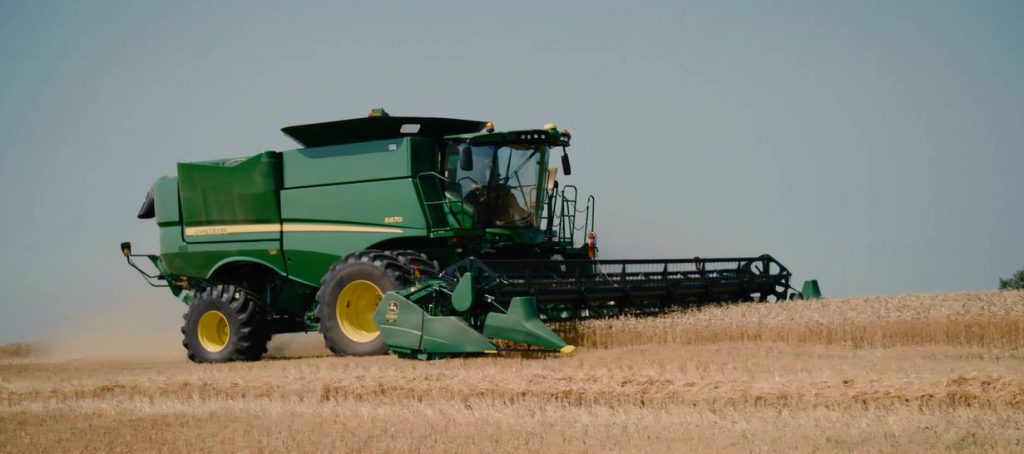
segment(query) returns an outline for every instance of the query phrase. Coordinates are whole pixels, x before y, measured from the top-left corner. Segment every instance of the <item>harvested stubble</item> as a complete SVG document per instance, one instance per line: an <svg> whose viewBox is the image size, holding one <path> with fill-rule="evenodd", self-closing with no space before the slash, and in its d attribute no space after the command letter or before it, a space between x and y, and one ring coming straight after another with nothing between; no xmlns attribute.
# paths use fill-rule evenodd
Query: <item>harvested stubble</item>
<svg viewBox="0 0 1024 454"><path fill-rule="evenodd" d="M710 451L1022 451L1024 441L1024 292L857 298L794 303L723 306L657 318L589 321L576 326L581 348L570 357L493 357L420 362L392 358L310 358L200 366L185 362L63 361L8 360L0 364L0 450L12 452L65 450L146 451L425 451L649 452Z"/></svg>

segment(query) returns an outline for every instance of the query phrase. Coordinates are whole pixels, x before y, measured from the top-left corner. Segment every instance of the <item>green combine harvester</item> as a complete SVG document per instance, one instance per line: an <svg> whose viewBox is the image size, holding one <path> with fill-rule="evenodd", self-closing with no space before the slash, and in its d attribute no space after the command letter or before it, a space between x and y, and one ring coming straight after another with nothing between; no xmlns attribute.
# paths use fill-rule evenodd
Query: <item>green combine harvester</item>
<svg viewBox="0 0 1024 454"><path fill-rule="evenodd" d="M242 158L178 164L177 175L156 180L137 217L155 220L160 232L160 255L134 255L128 242L120 246L129 263L154 286L165 287L187 304L182 342L194 362L259 360L273 334L320 330L329 349L337 355L379 355L391 351L400 356L420 359L522 350L570 353L573 349L544 322L651 313L721 301L769 301L789 298L791 273L771 256L656 260L598 260L593 196L579 203L575 186L560 184L548 157L560 149L563 174L570 175L570 133L551 124L539 129L497 132L490 122L428 117L395 117L375 108L367 118L286 127L282 131L303 146L284 152L269 151ZM156 270L144 270L133 259L145 256Z"/></svg>

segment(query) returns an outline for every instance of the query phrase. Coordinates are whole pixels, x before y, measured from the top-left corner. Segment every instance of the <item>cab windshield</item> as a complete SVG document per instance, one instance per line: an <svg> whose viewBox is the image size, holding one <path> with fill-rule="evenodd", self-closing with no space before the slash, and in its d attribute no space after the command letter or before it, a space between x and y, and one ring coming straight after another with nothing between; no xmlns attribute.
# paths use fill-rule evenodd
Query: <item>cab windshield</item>
<svg viewBox="0 0 1024 454"><path fill-rule="evenodd" d="M542 193L538 192L538 185L544 175L544 167L547 151L545 146L511 144L470 146L462 142L450 142L447 147L446 174L449 184L447 191L449 198L461 200L466 209L472 210L475 227L503 226L508 227L538 227ZM459 163L459 146L472 147L473 165L471 170L461 170Z"/></svg>

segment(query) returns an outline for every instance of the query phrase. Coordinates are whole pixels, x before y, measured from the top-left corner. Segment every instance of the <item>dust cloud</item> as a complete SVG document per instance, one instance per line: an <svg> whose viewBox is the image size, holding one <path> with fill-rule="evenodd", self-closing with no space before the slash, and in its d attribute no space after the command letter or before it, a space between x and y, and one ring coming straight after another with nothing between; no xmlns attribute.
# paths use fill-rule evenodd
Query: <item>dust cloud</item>
<svg viewBox="0 0 1024 454"><path fill-rule="evenodd" d="M62 361L83 359L96 360L187 360L182 347L180 329L185 306L172 298L164 298L148 295L144 296L126 296L113 299L99 307L95 307L71 320L59 322L51 329L48 337L33 344L31 358L44 361Z"/></svg>
<svg viewBox="0 0 1024 454"><path fill-rule="evenodd" d="M306 357L328 356L332 354L325 346L322 336L316 332L310 333L300 333L280 334L273 337L268 345L268 351L265 358L283 358Z"/></svg>
<svg viewBox="0 0 1024 454"><path fill-rule="evenodd" d="M136 362L149 361L188 361L182 342L181 327L186 306L175 299L147 295L122 297L63 322L56 322L55 326L45 330L50 334L36 342L0 345L0 359L16 359L49 362L84 360L103 360ZM316 357L330 355L319 333L276 334L270 341L266 358Z"/></svg>

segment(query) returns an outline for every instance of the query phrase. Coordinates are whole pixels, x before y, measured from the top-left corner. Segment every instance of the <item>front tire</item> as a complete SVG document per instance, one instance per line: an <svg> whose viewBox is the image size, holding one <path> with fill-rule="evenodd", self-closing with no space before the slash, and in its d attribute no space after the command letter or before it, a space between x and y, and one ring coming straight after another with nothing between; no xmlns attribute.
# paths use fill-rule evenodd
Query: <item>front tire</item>
<svg viewBox="0 0 1024 454"><path fill-rule="evenodd" d="M218 285L203 290L189 307L184 316L185 322L181 330L184 336L183 345L187 349L189 359L198 363L208 363L258 360L266 351L266 347L269 337L265 328L261 302L259 298L240 287L228 285Z"/></svg>
<svg viewBox="0 0 1024 454"><path fill-rule="evenodd" d="M327 348L336 355L361 356L388 354L388 348L373 318L374 313L385 292L403 289L411 285L419 276L421 271L436 272L436 264L421 254L409 251L389 251L365 250L347 255L334 264L320 282L322 286L317 295L318 305L317 314L320 319L319 329L323 336Z"/></svg>

